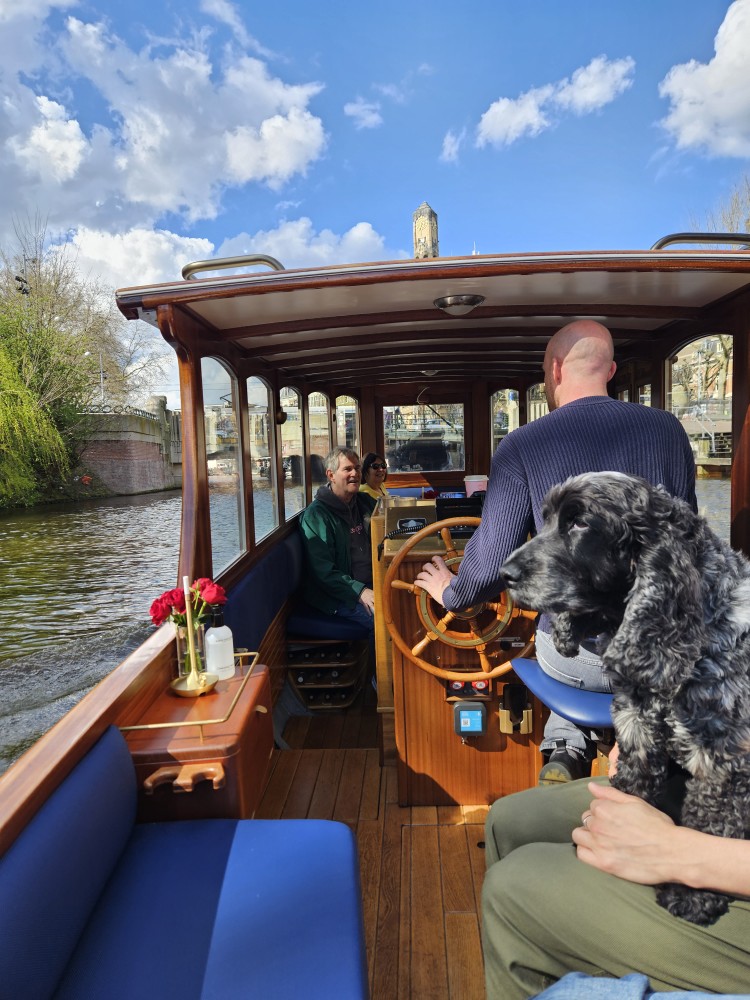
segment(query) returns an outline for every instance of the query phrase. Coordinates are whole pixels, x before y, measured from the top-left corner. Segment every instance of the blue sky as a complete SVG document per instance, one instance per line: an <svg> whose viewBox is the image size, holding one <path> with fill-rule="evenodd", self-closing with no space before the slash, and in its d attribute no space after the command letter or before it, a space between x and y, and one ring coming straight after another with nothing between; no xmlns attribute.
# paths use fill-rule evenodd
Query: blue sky
<svg viewBox="0 0 750 1000"><path fill-rule="evenodd" d="M41 216L52 240L73 243L81 264L112 287L176 278L186 261L253 251L271 253L288 266L412 256L412 212L426 199L439 215L440 255L567 249L647 247L666 233L690 229L714 212L747 174L750 161L750 0L487 0L355 3L331 0L245 4L219 0L80 2L76 0L0 0L0 246L12 244L13 220Z"/></svg>

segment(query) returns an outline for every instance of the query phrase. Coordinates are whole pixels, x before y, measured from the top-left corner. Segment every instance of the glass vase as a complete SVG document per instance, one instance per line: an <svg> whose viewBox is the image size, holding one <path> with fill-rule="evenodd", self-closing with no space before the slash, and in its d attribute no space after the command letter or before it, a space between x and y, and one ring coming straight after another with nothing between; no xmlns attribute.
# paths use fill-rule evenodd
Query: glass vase
<svg viewBox="0 0 750 1000"><path fill-rule="evenodd" d="M188 627L184 625L175 625L177 661L177 676L181 677L190 673L190 660L188 636ZM198 672L205 671L205 628L203 624L194 626L194 634L196 658L196 668Z"/></svg>

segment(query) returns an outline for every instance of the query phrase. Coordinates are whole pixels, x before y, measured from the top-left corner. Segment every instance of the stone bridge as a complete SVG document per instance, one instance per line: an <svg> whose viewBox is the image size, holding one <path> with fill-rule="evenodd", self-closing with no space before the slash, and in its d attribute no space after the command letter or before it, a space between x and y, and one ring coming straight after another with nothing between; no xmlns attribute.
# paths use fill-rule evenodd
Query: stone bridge
<svg viewBox="0 0 750 1000"><path fill-rule="evenodd" d="M181 414L167 409L165 396L151 396L143 408L102 406L90 408L87 412L93 416L94 429L81 456L81 463L98 477L107 488L117 495L130 495L181 487Z"/></svg>

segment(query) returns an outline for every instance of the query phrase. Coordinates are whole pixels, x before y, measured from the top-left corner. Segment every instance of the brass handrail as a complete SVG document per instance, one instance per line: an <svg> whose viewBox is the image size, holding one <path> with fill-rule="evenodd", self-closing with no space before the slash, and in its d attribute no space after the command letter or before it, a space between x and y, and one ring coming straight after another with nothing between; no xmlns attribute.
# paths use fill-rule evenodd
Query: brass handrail
<svg viewBox="0 0 750 1000"><path fill-rule="evenodd" d="M269 255L261 254L250 254L231 257L211 259L193 262L184 265L181 272L183 279L188 280L193 279L196 273L200 271L235 268L257 264L265 264L277 271L285 270L284 266L275 258Z"/></svg>
<svg viewBox="0 0 750 1000"><path fill-rule="evenodd" d="M742 233L713 233L685 232L668 235L660 239L652 245L651 250L660 250L673 243L719 243L740 244L744 250L750 249L750 234Z"/></svg>
<svg viewBox="0 0 750 1000"><path fill-rule="evenodd" d="M228 721L258 661L259 652L240 651L234 654L242 669L242 658L254 657L224 717L214 719L191 721L148 723L119 727L121 732L127 732L192 727L198 727L200 732L200 739L203 740L203 727L221 724ZM263 706L259 706L259 710L266 712L268 710Z"/></svg>

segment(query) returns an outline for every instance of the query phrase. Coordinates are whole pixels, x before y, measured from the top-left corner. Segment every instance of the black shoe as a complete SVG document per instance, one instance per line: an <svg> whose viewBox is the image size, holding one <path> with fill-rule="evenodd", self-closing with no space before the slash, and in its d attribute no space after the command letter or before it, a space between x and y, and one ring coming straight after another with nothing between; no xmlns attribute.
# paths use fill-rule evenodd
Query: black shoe
<svg viewBox="0 0 750 1000"><path fill-rule="evenodd" d="M556 749L552 751L547 762L539 772L538 785L550 785L579 779L586 776L584 759L580 752L566 746L563 741L557 741Z"/></svg>

